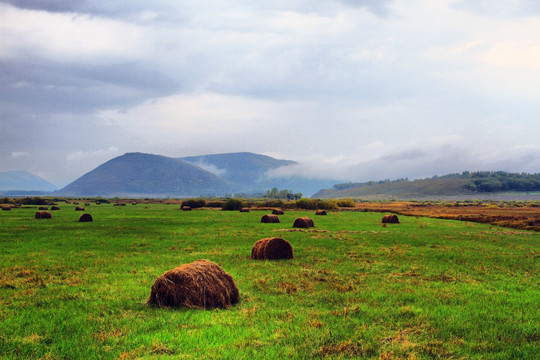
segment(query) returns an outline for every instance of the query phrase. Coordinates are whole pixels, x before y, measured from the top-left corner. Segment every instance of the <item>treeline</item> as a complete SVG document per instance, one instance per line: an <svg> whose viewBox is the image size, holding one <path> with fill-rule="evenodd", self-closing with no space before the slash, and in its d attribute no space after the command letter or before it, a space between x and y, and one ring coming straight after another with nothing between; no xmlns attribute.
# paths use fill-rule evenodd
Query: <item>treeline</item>
<svg viewBox="0 0 540 360"><path fill-rule="evenodd" d="M512 191L540 191L540 173L535 174L521 173L510 173L502 171L490 172L486 171L470 173L470 180L465 184L465 188L472 191L483 192Z"/></svg>

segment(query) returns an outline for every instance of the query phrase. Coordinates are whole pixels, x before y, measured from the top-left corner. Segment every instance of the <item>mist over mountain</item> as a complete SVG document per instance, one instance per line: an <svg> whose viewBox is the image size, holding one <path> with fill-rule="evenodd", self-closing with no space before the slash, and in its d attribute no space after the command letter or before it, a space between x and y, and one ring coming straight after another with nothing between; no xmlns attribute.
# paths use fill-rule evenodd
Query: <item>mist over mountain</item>
<svg viewBox="0 0 540 360"><path fill-rule="evenodd" d="M33 174L26 171L9 171L5 172L0 172L0 191L52 191L56 189L56 186L50 183L41 177Z"/></svg>

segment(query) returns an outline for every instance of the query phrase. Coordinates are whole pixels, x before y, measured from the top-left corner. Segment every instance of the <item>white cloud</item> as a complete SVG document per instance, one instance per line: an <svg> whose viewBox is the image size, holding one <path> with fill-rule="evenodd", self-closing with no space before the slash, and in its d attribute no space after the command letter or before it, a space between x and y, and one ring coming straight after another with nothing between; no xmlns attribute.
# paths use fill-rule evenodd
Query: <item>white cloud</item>
<svg viewBox="0 0 540 360"><path fill-rule="evenodd" d="M83 61L101 62L115 60L132 60L143 55L143 29L129 23L92 16L80 15L73 13L51 13L44 11L24 10L0 3L0 36L2 40L0 44L0 58L11 58L35 56L62 62Z"/></svg>
<svg viewBox="0 0 540 360"><path fill-rule="evenodd" d="M90 160L95 162L96 160L101 161L104 159L108 159L114 155L118 155L119 149L116 147L110 147L106 149L100 149L92 151L81 151L81 150L70 153L66 155L66 160L70 162L77 162Z"/></svg>
<svg viewBox="0 0 540 360"><path fill-rule="evenodd" d="M11 153L11 158L13 159L17 159L22 157L26 157L30 155L29 154L28 152L22 152L16 151Z"/></svg>

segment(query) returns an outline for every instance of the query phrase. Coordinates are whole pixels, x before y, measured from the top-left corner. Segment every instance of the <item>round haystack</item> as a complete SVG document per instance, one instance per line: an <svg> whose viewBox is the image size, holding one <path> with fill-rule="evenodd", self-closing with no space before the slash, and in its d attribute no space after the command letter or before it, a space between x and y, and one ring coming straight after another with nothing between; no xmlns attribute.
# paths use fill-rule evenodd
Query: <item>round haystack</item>
<svg viewBox="0 0 540 360"><path fill-rule="evenodd" d="M51 209L53 211L57 211L61 209L57 206L52 206Z"/></svg>
<svg viewBox="0 0 540 360"><path fill-rule="evenodd" d="M172 306L209 309L210 308L226 308L238 302L239 292L233 278L218 265L208 260L198 260L191 263L182 265L166 272L156 279L152 287L150 296L147 303L159 306Z"/></svg>
<svg viewBox="0 0 540 360"><path fill-rule="evenodd" d="M48 208L49 207L41 206L37 209L40 210L48 210Z"/></svg>
<svg viewBox="0 0 540 360"><path fill-rule="evenodd" d="M327 212L324 210L316 210L315 216L316 215L327 215Z"/></svg>
<svg viewBox="0 0 540 360"><path fill-rule="evenodd" d="M399 220L397 216L398 215L391 214L393 215L387 215L383 216L382 221L382 223L390 223L399 224Z"/></svg>
<svg viewBox="0 0 540 360"><path fill-rule="evenodd" d="M4 205L1 207L2 211L9 211L11 210L11 206L7 205Z"/></svg>
<svg viewBox="0 0 540 360"><path fill-rule="evenodd" d="M258 241L253 246L251 255L251 259L261 260L266 259L290 259L294 258L293 251L291 244L287 240L277 237L271 238L265 238Z"/></svg>
<svg viewBox="0 0 540 360"><path fill-rule="evenodd" d="M249 208L242 208L238 211L241 212L250 212Z"/></svg>
<svg viewBox="0 0 540 360"><path fill-rule="evenodd" d="M75 211L85 211L85 209L86 208L82 207L77 206L75 209Z"/></svg>
<svg viewBox="0 0 540 360"><path fill-rule="evenodd" d="M84 205L86 206L90 206L90 203L89 202L85 202Z"/></svg>
<svg viewBox="0 0 540 360"><path fill-rule="evenodd" d="M273 214L265 214L261 219L261 223L280 223L280 220L278 216Z"/></svg>
<svg viewBox="0 0 540 360"><path fill-rule="evenodd" d="M91 214L85 213L84 214L80 214L82 215L80 216L78 222L93 222L93 218L92 218Z"/></svg>
<svg viewBox="0 0 540 360"><path fill-rule="evenodd" d="M295 220L293 224L293 227L298 228L305 228L314 227L314 225L313 220L307 217L300 217Z"/></svg>
<svg viewBox="0 0 540 360"><path fill-rule="evenodd" d="M46 211L37 211L35 214L35 218L38 219L47 219L52 218L52 214L50 212Z"/></svg>
<svg viewBox="0 0 540 360"><path fill-rule="evenodd" d="M274 209L272 212L272 214L277 215L284 215L284 211L280 209Z"/></svg>
<svg viewBox="0 0 540 360"><path fill-rule="evenodd" d="M190 211L193 209L189 206L182 206L182 210L185 211Z"/></svg>

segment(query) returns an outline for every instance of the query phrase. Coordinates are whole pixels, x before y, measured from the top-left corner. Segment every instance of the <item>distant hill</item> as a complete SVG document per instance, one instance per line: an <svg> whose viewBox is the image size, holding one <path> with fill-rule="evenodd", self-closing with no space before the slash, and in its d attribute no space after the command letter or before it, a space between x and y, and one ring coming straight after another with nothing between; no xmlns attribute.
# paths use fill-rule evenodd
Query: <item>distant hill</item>
<svg viewBox="0 0 540 360"><path fill-rule="evenodd" d="M128 153L111 160L101 165L55 193L61 196L125 196L137 197L186 196L217 195L225 193L230 190L230 184L218 176L182 160L157 155L138 153Z"/></svg>
<svg viewBox="0 0 540 360"><path fill-rule="evenodd" d="M25 171L9 171L7 172L0 172L0 191L5 192L14 192L12 191L23 192L31 191L34 192L45 192L54 191L56 187L44 179L38 176Z"/></svg>
<svg viewBox="0 0 540 360"><path fill-rule="evenodd" d="M418 180L403 182L376 183L374 184L342 189L323 189L313 195L312 198L337 198L383 196L390 196L400 198L413 198L429 196L452 195L456 195L471 194L472 192L465 189L464 187L467 182L465 179L426 179L424 180Z"/></svg>
<svg viewBox="0 0 540 360"><path fill-rule="evenodd" d="M281 167L294 165L298 163L291 160L280 160L268 156L246 152L236 153L216 154L185 157L179 158L202 168L212 172L228 181L232 184L234 192L252 193L257 192L263 193L267 190L275 187L280 189L291 190L294 192L300 192L308 196L316 192L322 188L331 186L339 180L329 179L324 180L299 177L295 176L291 177L271 177L267 175L269 171Z"/></svg>
<svg viewBox="0 0 540 360"><path fill-rule="evenodd" d="M471 195L480 193L485 194L505 192L517 192L540 191L540 174L512 173L501 171L486 171L466 172L410 181L406 179L375 181L363 183L353 183L337 184L331 189L322 189L311 197L316 198L329 198L389 196L399 198L412 198L436 196Z"/></svg>

